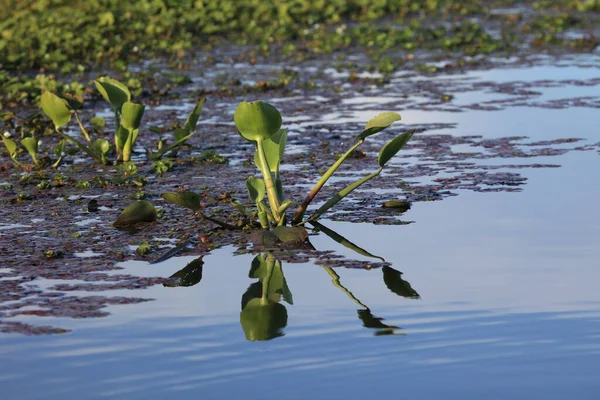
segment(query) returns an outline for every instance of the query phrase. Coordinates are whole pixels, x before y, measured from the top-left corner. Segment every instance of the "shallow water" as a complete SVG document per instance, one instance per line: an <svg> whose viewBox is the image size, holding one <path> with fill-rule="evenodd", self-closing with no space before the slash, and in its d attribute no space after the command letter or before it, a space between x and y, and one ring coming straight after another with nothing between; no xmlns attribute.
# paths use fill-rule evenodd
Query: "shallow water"
<svg viewBox="0 0 600 400"><path fill-rule="evenodd" d="M521 173L529 179L520 193L478 193L459 191L459 196L437 201L415 203L403 218L415 222L404 227L324 221L326 225L372 253L385 258L420 295L419 299L401 297L387 288L382 268L364 269L334 268L340 283L334 286L331 272L313 262L297 264L283 263L282 269L293 298L293 306L282 301L288 317L280 336L268 341L247 341L240 322L242 296L255 280L248 277L254 254L232 256L233 247L220 248L204 258L201 282L189 287L151 287L147 289L103 291L102 296L132 296L156 299L149 302L109 307L110 315L104 318L76 319L21 316L14 320L37 324L47 323L74 330L62 335L27 337L14 334L0 335L0 384L7 399L84 398L162 399L168 396L184 399L280 398L289 399L324 398L332 399L395 396L428 399L448 398L523 399L596 399L600 394L600 290L600 271L599 152L595 150L571 152L557 157L535 157L535 163L561 164L560 168L528 169ZM449 125L425 134L480 135L488 139L510 136L528 136L532 141L574 137L587 139L575 145L598 143L600 128L597 107L572 107L552 109L520 105L493 111L452 112L400 109L406 124L444 123ZM557 75L540 68L501 69L444 78L456 88L462 80L488 82L588 79L600 77L600 70L570 66ZM353 97L336 111L324 116L317 124L361 122L388 108L389 97L366 102ZM124 269L113 273L169 277L196 258L183 255L156 265L132 260L120 264ZM599 85L577 89L537 88L539 100L593 95ZM309 238L318 250L333 250L346 257L366 260L321 234ZM474 90L456 96L454 105L497 99L498 94ZM509 159L476 161L481 164L530 162ZM45 280L36 284L50 292L59 281ZM365 320L365 306L375 316ZM312 122L300 122L298 126L308 128ZM89 292L69 292L86 297ZM6 225L6 232L19 227Z"/></svg>

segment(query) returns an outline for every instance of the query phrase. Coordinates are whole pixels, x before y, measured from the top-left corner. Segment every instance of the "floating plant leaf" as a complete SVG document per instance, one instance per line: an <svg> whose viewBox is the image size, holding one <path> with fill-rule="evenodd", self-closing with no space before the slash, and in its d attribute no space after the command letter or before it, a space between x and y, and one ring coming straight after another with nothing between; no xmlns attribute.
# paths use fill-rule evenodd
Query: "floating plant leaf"
<svg viewBox="0 0 600 400"><path fill-rule="evenodd" d="M40 103L43 111L53 122L56 129L64 126L70 121L71 117L71 113L67 105L65 100L48 91L44 91L41 97Z"/></svg>
<svg viewBox="0 0 600 400"><path fill-rule="evenodd" d="M395 122L401 119L400 113L392 112L383 112L369 120L364 129L358 136L357 134L356 140L363 140L367 137L377 133L385 129Z"/></svg>
<svg viewBox="0 0 600 400"><path fill-rule="evenodd" d="M399 135L384 145L380 151L378 157L378 163L381 168L393 157L397 154L399 150L403 148L412 136L414 133L414 131L410 131Z"/></svg>
<svg viewBox="0 0 600 400"><path fill-rule="evenodd" d="M270 104L265 102L259 101L249 103L244 101L239 104L234 115L234 122L241 136L247 140L252 141L264 140L269 138L278 132L282 123L282 119L278 110Z"/></svg>
<svg viewBox="0 0 600 400"><path fill-rule="evenodd" d="M288 245L294 245L301 244L308 238L308 234L306 230L302 227L294 227L278 226L272 230L272 233L278 238L281 243Z"/></svg>
<svg viewBox="0 0 600 400"><path fill-rule="evenodd" d="M387 208L392 209L401 213L403 213L407 211L411 208L411 203L406 201L402 201L390 200L385 202L382 206L383 208Z"/></svg>
<svg viewBox="0 0 600 400"><path fill-rule="evenodd" d="M196 211L201 208L200 201L200 196L195 193L187 191L180 192L167 192L160 195L167 201L174 204Z"/></svg>
<svg viewBox="0 0 600 400"><path fill-rule="evenodd" d="M388 289L394 293L400 296L408 298L416 299L420 298L419 294L411 287L410 283L406 281L401 278L402 274L401 272L387 266L382 267L383 277L384 282Z"/></svg>
<svg viewBox="0 0 600 400"><path fill-rule="evenodd" d="M106 101L112 106L113 110L120 112L124 103L130 101L131 97L130 91L125 85L118 81L108 77L103 77L93 81L97 89Z"/></svg>
<svg viewBox="0 0 600 400"><path fill-rule="evenodd" d="M139 129L143 115L145 110L145 106L143 105L130 102L126 102L122 105L121 112L121 125L128 130L132 130Z"/></svg>
<svg viewBox="0 0 600 400"><path fill-rule="evenodd" d="M207 98L202 97L188 116L184 126L188 133L192 133L196 126L204 104Z"/></svg>
<svg viewBox="0 0 600 400"><path fill-rule="evenodd" d="M259 178L249 177L246 181L246 186L248 191L249 197L252 201L256 203L262 201L265 196L265 184L263 180Z"/></svg>
<svg viewBox="0 0 600 400"><path fill-rule="evenodd" d="M157 216L156 210L150 201L140 200L132 203L119 215L113 225L116 227L123 227L135 224L141 222L152 222L156 220Z"/></svg>

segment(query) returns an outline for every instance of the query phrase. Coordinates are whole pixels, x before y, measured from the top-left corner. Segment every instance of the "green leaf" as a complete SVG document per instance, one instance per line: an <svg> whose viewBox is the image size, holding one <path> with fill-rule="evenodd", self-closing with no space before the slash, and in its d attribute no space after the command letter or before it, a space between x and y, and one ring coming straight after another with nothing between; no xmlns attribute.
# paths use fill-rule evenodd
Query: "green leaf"
<svg viewBox="0 0 600 400"><path fill-rule="evenodd" d="M131 133L129 130L122 126L119 126L117 133L115 136L115 144L118 155L122 153L129 136Z"/></svg>
<svg viewBox="0 0 600 400"><path fill-rule="evenodd" d="M263 180L259 178L249 177L246 181L246 186L249 194L249 198L254 202L257 203L263 200L265 196L265 184Z"/></svg>
<svg viewBox="0 0 600 400"><path fill-rule="evenodd" d="M246 210L243 204L237 201L233 200L232 199L231 203L236 210L242 214L244 215L246 214Z"/></svg>
<svg viewBox="0 0 600 400"><path fill-rule="evenodd" d="M279 112L275 107L268 103L260 101L250 103L244 101L239 104L234 115L234 122L241 136L247 140L251 141L264 140L272 136L278 132L282 123L282 119Z"/></svg>
<svg viewBox="0 0 600 400"><path fill-rule="evenodd" d="M54 145L53 151L54 155L59 158L63 156L63 154L66 144L66 140L62 139L55 147Z"/></svg>
<svg viewBox="0 0 600 400"><path fill-rule="evenodd" d="M388 208L393 209L401 213L403 213L407 211L411 208L411 203L406 201L402 201L390 200L385 202L382 206L384 208Z"/></svg>
<svg viewBox="0 0 600 400"><path fill-rule="evenodd" d="M261 143L271 172L276 173L279 171L279 167L283 153L284 153L287 140L287 130L281 128L277 133ZM259 157L258 153L255 153L254 160L255 165L259 168Z"/></svg>
<svg viewBox="0 0 600 400"><path fill-rule="evenodd" d="M38 140L32 137L26 137L21 140L21 145L26 148L26 149L36 164L38 164L37 158L38 148Z"/></svg>
<svg viewBox="0 0 600 400"><path fill-rule="evenodd" d="M358 135L357 134L356 140L363 140L367 137L377 133L385 129L395 122L401 119L400 114L393 112L383 112L372 118L366 125L364 130Z"/></svg>
<svg viewBox="0 0 600 400"><path fill-rule="evenodd" d="M189 134L189 131L183 128L176 128L174 132L175 141L180 142L185 139L186 139Z"/></svg>
<svg viewBox="0 0 600 400"><path fill-rule="evenodd" d="M97 139L93 142L92 147L99 155L106 155L110 150L110 143L105 139L100 138L98 139Z"/></svg>
<svg viewBox="0 0 600 400"><path fill-rule="evenodd" d="M328 228L320 223L315 221L311 221L310 223L317 228L326 235L335 241L352 250L361 255L373 258L376 258L385 263L385 259L379 256L372 254L366 250L355 244L331 229Z"/></svg>
<svg viewBox="0 0 600 400"><path fill-rule="evenodd" d="M196 211L201 208L200 200L200 196L195 193L187 191L180 192L168 192L160 195L168 202Z"/></svg>
<svg viewBox="0 0 600 400"><path fill-rule="evenodd" d="M385 284L389 290L398 295L403 297L416 299L420 298L419 294L411 287L410 283L406 281L401 278L402 273L388 266L384 266L382 269L383 275L383 279Z"/></svg>
<svg viewBox="0 0 600 400"><path fill-rule="evenodd" d="M94 116L89 121L93 128L98 131L102 131L104 128L106 124L106 120L103 118L98 116Z"/></svg>
<svg viewBox="0 0 600 400"><path fill-rule="evenodd" d="M286 245L296 245L301 244L308 238L308 234L306 230L302 227L296 227L278 226L271 231L279 240L282 243Z"/></svg>
<svg viewBox="0 0 600 400"><path fill-rule="evenodd" d="M81 109L83 106L84 101L83 96L82 94L77 94L63 93L64 99L67 103L69 108L73 110Z"/></svg>
<svg viewBox="0 0 600 400"><path fill-rule="evenodd" d="M94 81L95 86L105 100L112 106L113 110L120 112L124 103L130 101L131 97L129 89L123 84L116 80L107 77L103 77Z"/></svg>
<svg viewBox="0 0 600 400"><path fill-rule="evenodd" d="M130 102L126 102L122 105L121 112L121 125L127 129L131 131L132 130L139 129L143 115L145 110L145 106L143 105Z"/></svg>
<svg viewBox="0 0 600 400"><path fill-rule="evenodd" d="M71 117L71 112L67 106L66 101L62 99L54 94L48 91L44 91L41 97L41 107L44 113L52 120L54 124L56 129L64 126L70 121Z"/></svg>
<svg viewBox="0 0 600 400"><path fill-rule="evenodd" d="M188 133L192 133L194 130L196 126L204 104L207 98L203 97L198 101L198 102L192 111L189 115L186 121L184 126Z"/></svg>
<svg viewBox="0 0 600 400"><path fill-rule="evenodd" d="M396 155L398 151L404 147L414 133L414 131L412 131L401 134L384 145L380 151L378 157L378 163L380 167L383 167L390 159Z"/></svg>
<svg viewBox="0 0 600 400"><path fill-rule="evenodd" d="M141 200L131 203L119 216L113 225L116 227L123 227L135 224L141 222L152 222L156 220L157 216L156 210L150 201Z"/></svg>
<svg viewBox="0 0 600 400"><path fill-rule="evenodd" d="M2 140L5 146L6 147L10 157L14 159L17 155L17 150L18 148L16 143L12 140L8 138L6 138L2 136Z"/></svg>

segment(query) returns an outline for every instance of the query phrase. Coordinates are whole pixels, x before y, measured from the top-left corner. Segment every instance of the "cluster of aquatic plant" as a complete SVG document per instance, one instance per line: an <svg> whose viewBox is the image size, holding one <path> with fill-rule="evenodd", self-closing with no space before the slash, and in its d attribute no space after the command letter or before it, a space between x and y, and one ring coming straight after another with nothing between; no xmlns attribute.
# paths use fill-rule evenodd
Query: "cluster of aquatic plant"
<svg viewBox="0 0 600 400"><path fill-rule="evenodd" d="M377 161L378 169L345 187L334 195L306 219L304 217L310 204L332 175L337 171L344 161L354 153L369 137L383 131L402 117L396 112L384 112L369 120L364 129L355 137L353 145L333 163L329 169L323 174L301 203L291 218L285 213L292 204L292 200L286 199L280 173L280 167L287 140L287 130L281 129L282 117L278 110L270 104L262 101L252 102L244 102L239 103L234 115L234 121L240 136L253 144L255 149L254 162L262 177L250 176L246 181L249 198L257 206L253 213L248 212L241 203L235 202L234 205L239 212L246 216L242 225L252 225L256 216L261 227L267 230L272 229L277 238L284 242L297 240L302 241L302 233L294 232L282 228L289 222L293 225L300 225L317 220L346 196L363 184L379 175L389 160L402 149L413 135L414 131L402 133L386 143L379 152ZM209 217L201 211L199 196L191 191L165 193L161 196L168 201L191 209L204 218L213 221L226 228L232 228L232 226Z"/></svg>
<svg viewBox="0 0 600 400"><path fill-rule="evenodd" d="M36 167L41 168L50 164L56 168L63 159L66 142L73 144L77 149L85 153L99 163L106 165L112 161L127 163L131 161L132 152L142 127L141 121L145 111L145 105L133 102L130 90L123 83L108 77L103 77L94 81L95 86L102 97L110 106L114 114L114 129L113 144L103 138L93 139L79 116L84 103L83 95L70 95L66 94L62 97L47 90L43 91L40 101L42 110L53 122L55 131L63 139L53 149L56 160L38 157L38 141L31 132L24 132L19 143L30 155ZM194 135L196 126L206 98L201 98L189 115L184 124L175 128L172 132L174 139L172 143L167 144L162 138L162 129L151 125L148 130L157 134L158 138L156 149L147 149L148 158L155 161L153 168L159 174L165 171L172 163L161 160L164 156L183 144ZM10 157L17 166L24 168L23 164L18 160L19 146L8 137L2 137L3 142L8 151ZM104 130L106 122L102 117L94 116L88 123L96 130ZM73 118L76 122L82 139L77 139L65 131ZM112 152L115 156L113 160L108 159Z"/></svg>

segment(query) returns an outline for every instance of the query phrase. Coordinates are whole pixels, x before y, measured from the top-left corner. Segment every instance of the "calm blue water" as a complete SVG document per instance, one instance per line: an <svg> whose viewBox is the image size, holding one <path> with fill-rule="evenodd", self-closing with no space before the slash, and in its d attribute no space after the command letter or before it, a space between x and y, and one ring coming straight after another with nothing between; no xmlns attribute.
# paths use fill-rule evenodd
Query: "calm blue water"
<svg viewBox="0 0 600 400"><path fill-rule="evenodd" d="M533 162L562 164L561 168L522 170L529 182L520 193L464 193L438 202L416 203L405 216L416 223L405 226L381 226L326 222L327 226L387 260L420 295L420 300L397 296L386 287L381 269L359 270L336 268L340 283L362 306L333 284L329 272L314 263L283 265L282 269L293 298L293 306L281 301L288 315L282 336L269 341L247 341L240 322L242 296L255 280L248 277L253 255L232 256L232 248L221 248L205 258L202 280L195 287L153 287L145 290L101 292L105 295L139 296L157 299L147 303L109 307L110 317L81 320L22 317L21 322L47 323L74 330L65 335L30 337L6 334L0 337L0 398L5 399L176 399L308 399L360 399L381 397L433 399L600 399L600 248L600 167L598 151L568 153L564 156L536 158ZM454 113L409 110L402 112L404 122L453 122L456 128L430 132L463 135L479 134L489 138L526 135L537 141L571 136L587 138L589 143L600 142L600 119L595 108L544 109L528 107L511 107L501 111ZM141 262L124 262L125 272L145 276L170 276L195 258L179 257L154 266ZM375 335L380 330L364 327L356 312L366 307L385 325L399 327L390 335ZM310 238L315 247L354 257L348 250L322 235ZM500 79L498 70L477 74L476 79ZM358 107L357 119L364 120Z"/></svg>

